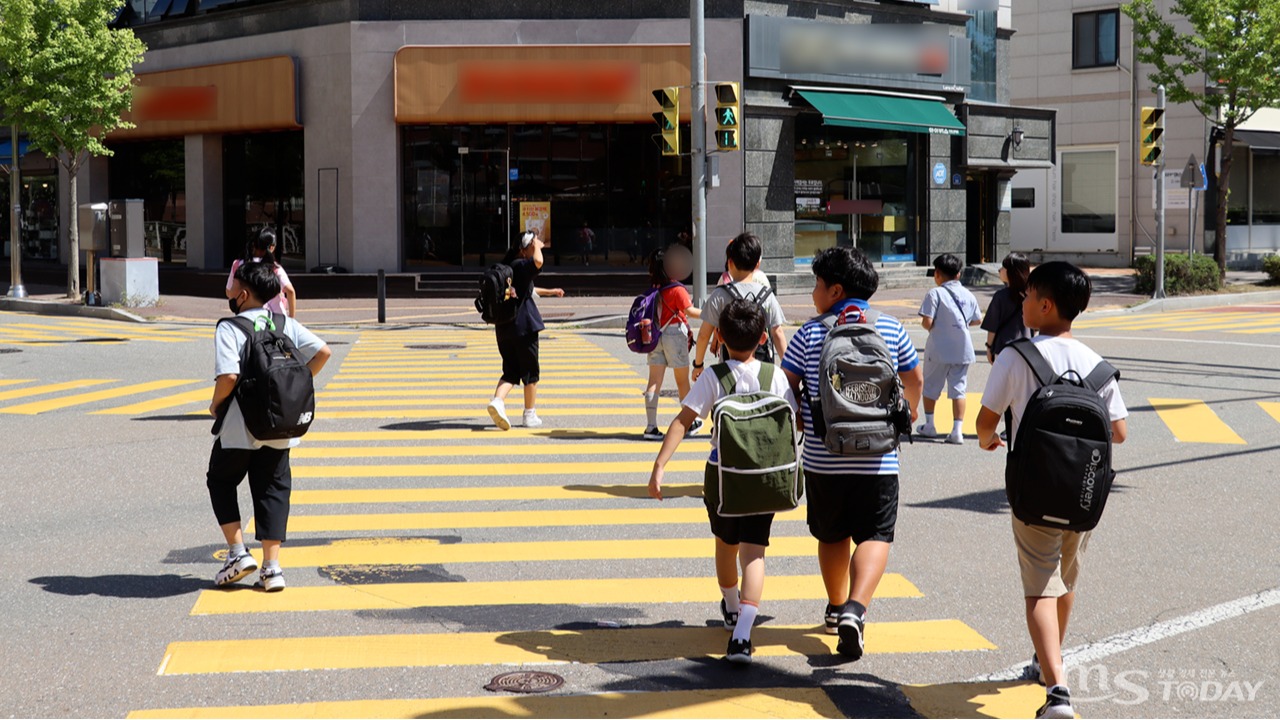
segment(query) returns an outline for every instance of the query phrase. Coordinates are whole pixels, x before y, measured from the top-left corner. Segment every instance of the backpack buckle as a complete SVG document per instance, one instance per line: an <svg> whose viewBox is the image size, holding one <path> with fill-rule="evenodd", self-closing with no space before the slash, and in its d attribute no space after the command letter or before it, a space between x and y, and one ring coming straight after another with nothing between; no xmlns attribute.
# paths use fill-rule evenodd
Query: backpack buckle
<svg viewBox="0 0 1280 720"><path fill-rule="evenodd" d="M865 311L853 304L841 311L836 321L835 325L852 324L866 324L866 319ZM849 319L850 314L856 315L856 320L851 322Z"/></svg>

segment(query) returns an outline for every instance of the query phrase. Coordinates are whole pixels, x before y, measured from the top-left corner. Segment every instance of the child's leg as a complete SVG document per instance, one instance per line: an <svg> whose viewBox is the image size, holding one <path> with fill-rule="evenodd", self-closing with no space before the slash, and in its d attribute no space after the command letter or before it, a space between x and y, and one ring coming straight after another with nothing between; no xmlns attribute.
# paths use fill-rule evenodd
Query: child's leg
<svg viewBox="0 0 1280 720"><path fill-rule="evenodd" d="M928 415L933 415L938 398L923 397L923 402L924 412Z"/></svg>
<svg viewBox="0 0 1280 720"><path fill-rule="evenodd" d="M531 337L528 336L521 338L522 348L520 362L520 371L524 386L524 407L526 411L532 410L536 407L537 385L540 379L539 338L538 333L533 333Z"/></svg>
<svg viewBox="0 0 1280 720"><path fill-rule="evenodd" d="M252 450L222 449L221 440L216 440L212 449L207 472L206 483L214 513L228 545L243 545L242 522L238 504L237 489L248 470L249 457Z"/></svg>
<svg viewBox="0 0 1280 720"><path fill-rule="evenodd" d="M729 545L716 536L715 541L715 564L717 580L721 588L738 587L738 563L739 545Z"/></svg>
<svg viewBox="0 0 1280 720"><path fill-rule="evenodd" d="M1061 651L1061 633L1058 620L1059 614L1059 598L1049 597L1025 597L1027 623L1035 651L1038 658L1047 687L1064 684L1065 674Z"/></svg>
<svg viewBox="0 0 1280 720"><path fill-rule="evenodd" d="M962 422L964 418L966 409L966 396L963 394L960 395L951 399L953 414L953 418L954 422Z"/></svg>
<svg viewBox="0 0 1280 720"><path fill-rule="evenodd" d="M525 410L531 410L536 407L537 387L537 382L534 383L526 384L523 389L524 401L524 406Z"/></svg>
<svg viewBox="0 0 1280 720"><path fill-rule="evenodd" d="M764 559L767 547L752 543L744 542L740 544L739 557L742 573L741 599L743 603L750 603L758 606L761 601L765 574L765 566Z"/></svg>
<svg viewBox="0 0 1280 720"><path fill-rule="evenodd" d="M672 368L672 372L676 381L679 401L683 402L690 389L689 367L676 367Z"/></svg>
<svg viewBox="0 0 1280 720"><path fill-rule="evenodd" d="M285 540L291 495L291 473L288 449L261 448L253 451L249 469L249 481L255 512L256 539L263 543L264 559L268 565L278 560L279 546Z"/></svg>
<svg viewBox="0 0 1280 720"><path fill-rule="evenodd" d="M1065 637L1070 614L1072 612L1074 601L1074 590L1058 598L1057 599L1057 611L1059 631L1059 637L1060 645L1065 643Z"/></svg>
<svg viewBox="0 0 1280 720"><path fill-rule="evenodd" d="M648 379L644 395L647 423L645 428L652 428L657 427L657 417L660 394L667 368L666 364L649 364L648 369Z"/></svg>
<svg viewBox="0 0 1280 720"><path fill-rule="evenodd" d="M869 606L874 592L886 570L891 545L887 542L877 541L867 541L858 544L852 556L849 566L850 578L848 599L856 602L865 607Z"/></svg>
<svg viewBox="0 0 1280 720"><path fill-rule="evenodd" d="M504 401L514 386L514 384L505 380L500 380L495 389L493 396L494 399Z"/></svg>
<svg viewBox="0 0 1280 720"><path fill-rule="evenodd" d="M851 571L852 567L850 549L851 541L847 538L841 541L833 543L818 542L818 557L820 570L827 593L829 604L840 607L849 599L851 587Z"/></svg>

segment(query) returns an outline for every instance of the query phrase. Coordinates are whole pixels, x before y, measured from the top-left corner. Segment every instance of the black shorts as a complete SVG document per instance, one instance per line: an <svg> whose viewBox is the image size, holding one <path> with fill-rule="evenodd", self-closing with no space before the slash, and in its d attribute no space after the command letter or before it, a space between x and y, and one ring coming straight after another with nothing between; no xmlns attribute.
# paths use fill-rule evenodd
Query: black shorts
<svg viewBox="0 0 1280 720"><path fill-rule="evenodd" d="M237 488L247 475L252 499L257 540L285 540L290 507L291 491L290 453L288 449L260 448L255 450L222 448L220 439L214 443L209 462L206 483L217 521L221 525L241 521L237 493Z"/></svg>
<svg viewBox="0 0 1280 720"><path fill-rule="evenodd" d="M744 542L768 547L771 527L774 517L773 513L740 517L723 517L717 514L715 507L711 504L714 493L707 491L708 484L718 483L718 473L717 466L708 463L704 472L704 501L713 535L729 545L736 545Z"/></svg>
<svg viewBox="0 0 1280 720"><path fill-rule="evenodd" d="M514 336L499 336L497 341L498 349L502 359L502 381L515 385L521 384L530 385L538 383L540 378L539 349L539 337L537 332L526 335Z"/></svg>
<svg viewBox="0 0 1280 720"><path fill-rule="evenodd" d="M850 538L855 544L870 541L893 542L896 522L899 491L899 475L825 474L806 470L807 520L811 535L822 543L836 543Z"/></svg>

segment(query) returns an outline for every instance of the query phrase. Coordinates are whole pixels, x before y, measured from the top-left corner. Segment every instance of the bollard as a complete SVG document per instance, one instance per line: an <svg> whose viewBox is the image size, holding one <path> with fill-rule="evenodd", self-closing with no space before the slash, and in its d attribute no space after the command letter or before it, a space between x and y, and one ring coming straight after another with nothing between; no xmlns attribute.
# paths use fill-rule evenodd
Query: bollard
<svg viewBox="0 0 1280 720"><path fill-rule="evenodd" d="M379 268L377 278L378 321L379 324L385 324L386 320L386 284L385 271Z"/></svg>

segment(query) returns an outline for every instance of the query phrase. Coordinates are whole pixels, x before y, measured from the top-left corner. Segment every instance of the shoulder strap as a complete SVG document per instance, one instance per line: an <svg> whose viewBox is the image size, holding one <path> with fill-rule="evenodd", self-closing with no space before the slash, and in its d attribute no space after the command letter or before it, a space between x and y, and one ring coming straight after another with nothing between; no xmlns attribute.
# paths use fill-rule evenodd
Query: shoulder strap
<svg viewBox="0 0 1280 720"><path fill-rule="evenodd" d="M967 322L968 317L965 313L963 306L959 298L951 288L947 288L945 284L939 287L945 290L952 299L955 305L958 318L963 322Z"/></svg>
<svg viewBox="0 0 1280 720"><path fill-rule="evenodd" d="M730 395L736 393L736 383L734 380L732 370L728 367L727 363L718 363L711 366L716 376L725 395Z"/></svg>
<svg viewBox="0 0 1280 720"><path fill-rule="evenodd" d="M1096 392L1100 392L1113 378L1118 382L1120 378L1120 372L1106 361L1102 360L1098 364L1089 374L1084 381L1087 387Z"/></svg>
<svg viewBox="0 0 1280 720"><path fill-rule="evenodd" d="M219 325L225 322L240 330L245 335L247 339L252 339L255 332L254 324L250 319L238 315L226 318L222 318L218 322Z"/></svg>
<svg viewBox="0 0 1280 720"><path fill-rule="evenodd" d="M1040 386L1049 385L1053 380L1056 374L1040 352L1030 340L1022 338L1008 345L1007 348L1012 348L1024 359L1031 369Z"/></svg>
<svg viewBox="0 0 1280 720"><path fill-rule="evenodd" d="M761 361L758 373L758 377L760 385L760 390L764 392L770 392L772 386L775 370L775 364Z"/></svg>
<svg viewBox="0 0 1280 720"><path fill-rule="evenodd" d="M755 297L756 304L762 308L764 308L766 303L773 292L772 288L765 285Z"/></svg>

